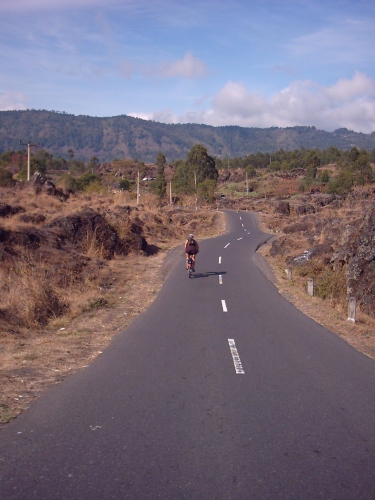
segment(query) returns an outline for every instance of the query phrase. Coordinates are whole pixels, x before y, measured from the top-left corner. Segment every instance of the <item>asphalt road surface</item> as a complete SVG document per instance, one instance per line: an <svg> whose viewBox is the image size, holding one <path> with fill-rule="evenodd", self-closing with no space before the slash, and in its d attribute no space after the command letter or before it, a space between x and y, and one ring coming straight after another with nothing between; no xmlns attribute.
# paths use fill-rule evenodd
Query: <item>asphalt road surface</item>
<svg viewBox="0 0 375 500"><path fill-rule="evenodd" d="M192 499L250 499L310 499L375 499L375 362L356 351L335 335L304 315L282 297L252 260L256 249L268 237L257 229L253 214L230 212L229 232L221 237L201 242L195 277L188 280L183 257L171 272L155 302L112 342L109 348L87 368L47 391L35 404L0 433L0 498L29 500Z"/></svg>

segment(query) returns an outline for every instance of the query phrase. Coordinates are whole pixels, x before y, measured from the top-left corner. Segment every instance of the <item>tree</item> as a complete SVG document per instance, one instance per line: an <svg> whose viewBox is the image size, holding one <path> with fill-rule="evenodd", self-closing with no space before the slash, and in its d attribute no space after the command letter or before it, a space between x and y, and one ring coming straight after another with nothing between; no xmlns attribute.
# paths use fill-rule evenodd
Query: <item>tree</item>
<svg viewBox="0 0 375 500"><path fill-rule="evenodd" d="M92 172L93 173L99 165L99 161L97 157L96 156L92 156L90 160L87 165L87 170Z"/></svg>
<svg viewBox="0 0 375 500"><path fill-rule="evenodd" d="M188 155L186 162L180 161L176 162L177 168L173 178L174 188L176 192L193 193L198 185L208 179L214 181L215 185L218 177L218 172L216 168L214 157L209 156L206 148L200 144L197 144L192 147Z"/></svg>
<svg viewBox="0 0 375 500"><path fill-rule="evenodd" d="M197 144L192 147L187 157L186 164L190 172L195 172L196 178L196 182L199 183L205 181L206 179L210 179L216 182L218 177L218 172L215 165L215 161L213 157L209 156L207 150L202 144Z"/></svg>
<svg viewBox="0 0 375 500"><path fill-rule="evenodd" d="M326 168L325 171L324 169L320 176L320 180L322 183L326 183L329 182L329 177L330 179L329 172Z"/></svg>
<svg viewBox="0 0 375 500"><path fill-rule="evenodd" d="M369 183L373 181L373 171L370 162L369 156L365 150L362 150L354 163L353 167L353 171L355 179L355 184L360 185L364 185L365 183Z"/></svg>
<svg viewBox="0 0 375 500"><path fill-rule="evenodd" d="M163 153L159 152L156 160L157 168L157 174L156 178L153 182L152 187L155 193L159 198L163 198L166 194L166 189L167 183L165 177L164 172L166 161L166 159Z"/></svg>
<svg viewBox="0 0 375 500"><path fill-rule="evenodd" d="M354 184L354 179L353 174L350 168L342 169L337 177L337 178L329 182L327 188L327 193L334 194L342 195L346 194L350 191Z"/></svg>

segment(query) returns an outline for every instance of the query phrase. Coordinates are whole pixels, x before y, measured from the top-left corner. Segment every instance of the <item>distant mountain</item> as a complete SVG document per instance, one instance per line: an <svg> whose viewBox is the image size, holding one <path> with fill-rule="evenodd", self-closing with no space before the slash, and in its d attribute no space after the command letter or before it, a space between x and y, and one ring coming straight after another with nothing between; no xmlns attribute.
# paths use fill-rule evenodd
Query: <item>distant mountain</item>
<svg viewBox="0 0 375 500"><path fill-rule="evenodd" d="M236 126L227 126L217 127L195 124L166 124L139 119L124 115L106 118L74 115L49 111L25 110L27 111L0 111L0 153L12 149L20 149L19 141L36 143L56 156L68 157L68 149L73 149L76 159L88 160L93 154L101 161L119 158L136 158L143 161L155 161L158 152L162 151L170 162L172 159L185 158L193 144L200 143L206 147L211 155L222 157L245 156L250 153L263 152L272 152L279 149L292 150L304 147L308 149L326 149L333 146L343 149L349 149L354 146L370 150L375 149L375 132L368 134L359 133L341 128L332 133L319 130L312 126L301 126L282 128L275 127L267 128L248 128Z"/></svg>

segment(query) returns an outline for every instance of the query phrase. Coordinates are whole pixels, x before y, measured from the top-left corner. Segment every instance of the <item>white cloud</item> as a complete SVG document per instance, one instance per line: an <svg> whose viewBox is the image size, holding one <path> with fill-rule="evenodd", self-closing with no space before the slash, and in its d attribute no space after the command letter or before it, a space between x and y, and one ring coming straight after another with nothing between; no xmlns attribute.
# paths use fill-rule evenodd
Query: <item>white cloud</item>
<svg viewBox="0 0 375 500"><path fill-rule="evenodd" d="M162 62L154 66L135 63L130 61L122 60L120 66L120 73L122 77L129 78L139 71L145 78L159 78L163 79L179 77L181 78L190 79L197 77L204 77L207 73L207 68L205 64L189 52L187 52L183 58L170 63Z"/></svg>
<svg viewBox="0 0 375 500"><path fill-rule="evenodd" d="M229 81L223 88L218 91L212 100L210 109L202 111L189 110L181 115L177 115L168 110L168 115L165 111L145 114L144 118L171 123L203 123L216 126L235 125L250 127L266 127L275 126L284 127L300 125L314 125L319 129L331 131L341 127L345 127L360 132L369 133L375 130L375 81L362 73L356 72L352 79L343 79L328 87L317 84L310 80L294 82L289 86L268 98L260 94L249 92L242 83ZM142 116L135 112L133 116Z"/></svg>
<svg viewBox="0 0 375 500"><path fill-rule="evenodd" d="M183 58L175 61L171 63L163 63L159 66L158 71L158 75L163 78L178 77L186 78L203 77L207 74L207 69L205 64L197 58L193 56L190 52L187 52Z"/></svg>
<svg viewBox="0 0 375 500"><path fill-rule="evenodd" d="M28 100L23 94L15 92L7 92L0 95L0 110L3 111L17 110L21 110L28 109L24 102Z"/></svg>

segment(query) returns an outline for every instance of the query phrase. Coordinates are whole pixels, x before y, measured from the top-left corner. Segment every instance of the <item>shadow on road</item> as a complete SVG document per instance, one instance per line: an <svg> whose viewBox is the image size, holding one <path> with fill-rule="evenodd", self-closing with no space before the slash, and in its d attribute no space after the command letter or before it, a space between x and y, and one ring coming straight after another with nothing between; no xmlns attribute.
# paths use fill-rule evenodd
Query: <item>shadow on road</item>
<svg viewBox="0 0 375 500"><path fill-rule="evenodd" d="M224 275L227 274L225 271L221 272L212 272L198 273L192 274L192 278L206 278L212 276Z"/></svg>

